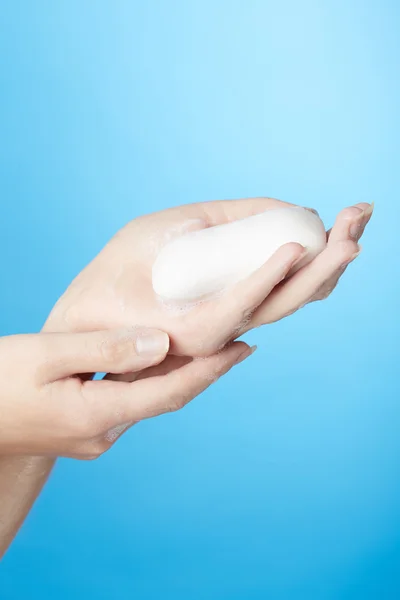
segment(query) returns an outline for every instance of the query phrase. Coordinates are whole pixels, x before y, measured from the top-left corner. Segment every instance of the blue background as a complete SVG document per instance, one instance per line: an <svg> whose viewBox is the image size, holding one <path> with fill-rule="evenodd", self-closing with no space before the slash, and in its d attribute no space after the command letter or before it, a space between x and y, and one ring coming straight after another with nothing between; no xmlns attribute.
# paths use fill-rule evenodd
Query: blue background
<svg viewBox="0 0 400 600"><path fill-rule="evenodd" d="M38 330L62 290L120 226L137 215L183 203L212 199L266 195L317 208L329 225L340 208L359 201L376 201L376 212L364 238L364 251L329 301L310 306L291 318L246 336L249 342L259 344L259 351L182 412L143 423L124 436L111 451L94 463L60 460L49 483L0 568L0 597L5 600L75 598L159 600L286 599L391 599L400 598L400 410L397 377L399 327L398 244L400 157L400 4L394 0L172 1L14 1L0 3L0 174L1 334Z"/></svg>

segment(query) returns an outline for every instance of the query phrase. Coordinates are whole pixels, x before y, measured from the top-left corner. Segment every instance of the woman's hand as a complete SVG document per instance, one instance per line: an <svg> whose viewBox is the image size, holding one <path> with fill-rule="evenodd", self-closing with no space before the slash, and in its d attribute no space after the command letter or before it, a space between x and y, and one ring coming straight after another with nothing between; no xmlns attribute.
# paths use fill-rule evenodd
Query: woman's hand
<svg viewBox="0 0 400 600"><path fill-rule="evenodd" d="M95 458L107 450L125 429L140 420L177 410L198 395L220 376L251 354L251 349L242 342L232 344L223 351L204 360L196 361L170 356L164 361L169 348L169 337L161 331L145 328L135 328L130 330L70 334L66 333L10 336L0 339L0 454L47 456L63 456L85 459ZM108 372L107 380L93 381L91 375L96 372ZM122 374L130 372L128 379Z"/></svg>
<svg viewBox="0 0 400 600"><path fill-rule="evenodd" d="M203 303L184 314L175 314L163 309L154 294L151 279L152 265L160 248L168 239L188 231L229 222L268 210L289 205L278 200L259 198L242 200L210 202L179 207L135 219L120 231L84 271L78 276L55 306L45 326L45 330L84 331L119 327L132 323L151 325L169 333L172 355L207 356L222 348L226 343L252 328L276 321L294 312L309 302L324 298L330 294L347 266L359 253L358 241L372 213L372 206L364 203L345 209L339 214L332 230L327 233L328 243L326 249L308 265L304 267L288 280L282 281L304 249L297 244L289 244L281 248L261 269L235 288L233 292Z"/></svg>

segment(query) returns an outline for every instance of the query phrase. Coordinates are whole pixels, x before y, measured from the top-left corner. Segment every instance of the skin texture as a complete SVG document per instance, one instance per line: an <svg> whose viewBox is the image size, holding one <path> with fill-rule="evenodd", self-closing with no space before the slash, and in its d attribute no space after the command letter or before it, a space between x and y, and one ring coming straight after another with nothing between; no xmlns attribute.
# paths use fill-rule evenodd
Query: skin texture
<svg viewBox="0 0 400 600"><path fill-rule="evenodd" d="M44 485L54 464L54 459L47 457L25 456L11 456L7 454L0 457L0 559L11 543Z"/></svg>
<svg viewBox="0 0 400 600"><path fill-rule="evenodd" d="M296 242L308 248L303 260L295 266L297 270L303 267L325 248L326 242L326 232L322 220L312 211L299 207L290 207L285 209L271 210L223 225L207 228L181 236L164 246L157 256L152 269L152 283L154 291L162 298L179 305L203 301L223 292L228 295L231 287L241 281L263 265L279 247L290 242Z"/></svg>
<svg viewBox="0 0 400 600"><path fill-rule="evenodd" d="M200 361L186 361L179 370L171 369L161 372L154 368L165 359L169 346L168 335L149 329L135 328L130 330L83 333L54 333L12 336L0 339L0 362L2 366L0 378L0 454L21 454L61 456L91 460L104 453L128 426L141 420L177 410L203 391L236 363L250 354L251 350L243 341L231 344L221 352ZM122 375L101 381L78 375L76 373L107 372L118 375L130 372L133 382L125 382ZM141 339L159 339L159 343L152 353L139 354Z"/></svg>
<svg viewBox="0 0 400 600"><path fill-rule="evenodd" d="M341 211L328 238L327 248L311 263L286 282L275 288L304 250L298 244L289 244L281 248L267 264L243 283L238 285L231 294L200 304L184 314L177 314L161 306L152 289L151 276L152 265L161 246L174 236L203 227L226 223L271 209L289 205L280 201L266 198L210 202L179 207L135 219L119 231L87 268L80 273L56 305L45 326L45 330L62 331L84 331L136 325L150 325L168 333L171 342L170 353L188 356L208 356L221 348L230 340L247 330L276 321L294 312L308 302L326 297L335 287L346 266L359 252L358 240L371 215L371 205L360 204Z"/></svg>
<svg viewBox="0 0 400 600"><path fill-rule="evenodd" d="M234 289L232 293L194 307L186 313L176 313L162 307L154 296L151 283L151 268L156 255L163 244L174 236L195 229L229 222L288 204L269 198L224 201L187 205L136 219L120 230L88 267L81 272L55 306L44 327L44 332L87 332L130 327L154 327L169 334L169 356L160 364L137 372L133 371L107 376L108 383L145 382L154 377L169 376L178 380L188 365L194 365L194 374L204 361L193 361L194 357L213 355L231 341L250 329L276 321L294 312L309 302L325 298L331 293L347 266L360 253L358 242L372 213L372 206L363 203L343 210L338 216L334 226L327 234L327 248L311 263L285 281L286 274L303 255L303 248L295 243L284 246L258 271ZM5 456L0 467L0 489L7 489L7 499L0 507L0 555L15 534L50 473L54 460L47 457L22 456L17 458ZM234 355L230 355L229 360L222 369L218 367L203 378L210 383L223 371ZM193 394L183 394L173 408L180 408ZM98 445L94 455L102 454ZM80 382L90 379L90 372ZM195 389L195 395L201 391L201 387Z"/></svg>
<svg viewBox="0 0 400 600"><path fill-rule="evenodd" d="M241 341L228 346L221 352L199 362L172 357L164 361L169 348L169 338L165 333L147 328L87 333L48 333L12 336L0 339L0 485L0 557L4 554L45 483L57 455L81 459L94 459L109 449L123 432L138 421L165 413L178 410L236 365L246 359L254 351ZM111 373L102 381L93 381L88 373L105 371ZM125 372L130 372L128 381L124 381Z"/></svg>

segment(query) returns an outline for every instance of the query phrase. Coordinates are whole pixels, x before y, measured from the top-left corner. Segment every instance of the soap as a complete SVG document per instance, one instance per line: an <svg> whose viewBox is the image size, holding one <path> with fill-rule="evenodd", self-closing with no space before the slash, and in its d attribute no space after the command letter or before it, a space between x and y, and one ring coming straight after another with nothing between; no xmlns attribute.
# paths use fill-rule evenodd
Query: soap
<svg viewBox="0 0 400 600"><path fill-rule="evenodd" d="M324 249L326 242L326 234L324 224L318 215L311 210L296 206L268 210L262 213L221 225L214 226L182 235L168 242L161 250L155 260L152 271L152 283L154 292L165 301L180 304L196 303L214 296L246 278L259 268L285 243L296 242L307 248L307 254L295 268L300 268L309 262Z"/></svg>

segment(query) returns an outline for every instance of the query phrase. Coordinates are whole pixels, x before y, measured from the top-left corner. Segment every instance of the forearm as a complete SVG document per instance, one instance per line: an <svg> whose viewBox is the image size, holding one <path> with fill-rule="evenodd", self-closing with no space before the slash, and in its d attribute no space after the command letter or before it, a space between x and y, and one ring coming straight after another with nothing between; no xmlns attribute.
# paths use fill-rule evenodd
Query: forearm
<svg viewBox="0 0 400 600"><path fill-rule="evenodd" d="M55 461L52 457L13 456L3 455L0 459L0 558L2 557L15 536L48 478Z"/></svg>
<svg viewBox="0 0 400 600"><path fill-rule="evenodd" d="M2 557L13 540L45 484L55 463L55 459L43 456L15 456L6 454L0 456L0 558ZM45 325L43 331L47 330Z"/></svg>

